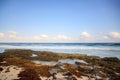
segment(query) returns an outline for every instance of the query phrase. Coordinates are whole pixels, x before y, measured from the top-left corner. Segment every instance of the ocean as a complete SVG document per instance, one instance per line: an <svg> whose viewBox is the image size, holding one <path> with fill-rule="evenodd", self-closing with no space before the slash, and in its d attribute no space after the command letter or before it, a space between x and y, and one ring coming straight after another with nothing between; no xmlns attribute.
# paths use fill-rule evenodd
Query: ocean
<svg viewBox="0 0 120 80"><path fill-rule="evenodd" d="M76 54L74 53L81 54L85 54L94 56L107 57L116 57L120 58L120 43L0 43L0 53L4 52L5 49L29 49L37 51L51 51L56 52L69 53Z"/></svg>

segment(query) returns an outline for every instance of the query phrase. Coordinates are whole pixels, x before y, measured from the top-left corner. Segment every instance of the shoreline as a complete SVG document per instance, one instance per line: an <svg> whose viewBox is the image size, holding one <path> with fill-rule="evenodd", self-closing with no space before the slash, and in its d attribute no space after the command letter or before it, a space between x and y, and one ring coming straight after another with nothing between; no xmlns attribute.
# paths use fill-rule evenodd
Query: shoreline
<svg viewBox="0 0 120 80"><path fill-rule="evenodd" d="M38 51L48 51L48 52L50 51L58 53L72 53L72 54L76 53L81 54L81 53L86 54L90 56L99 56L103 58L106 57L116 57L120 59L120 54L119 56L120 48L120 43L36 43L32 42L34 43L0 43L0 51L2 51L2 52L6 49L26 49L26 50L28 49Z"/></svg>
<svg viewBox="0 0 120 80"><path fill-rule="evenodd" d="M119 80L120 78L120 59L119 59L115 57L109 57L101 58L98 56L89 56L86 54L72 54L60 53L44 51L38 51L19 49L10 49L8 50L4 50L6 51L1 54L0 55L0 66L1 64L0 71L2 74L0 74L0 76L3 74L5 75L1 78L0 79L3 80L5 79L3 78L7 78L10 76L7 74L11 74L12 75L11 71L15 69L13 67L17 67L19 72L16 73L15 77L15 79L19 80L44 80L48 79L53 80L53 79L58 80L79 80L87 80L100 79L105 80L112 79ZM34 62L32 61L38 61L38 65ZM8 72L5 72L7 66L8 70L7 68ZM14 78L14 75L10 77ZM17 70L17 69L14 70L18 71ZM17 74L18 77L16 77ZM21 70L18 69L23 69ZM33 77L28 77L31 76ZM9 80L11 79L6 79Z"/></svg>

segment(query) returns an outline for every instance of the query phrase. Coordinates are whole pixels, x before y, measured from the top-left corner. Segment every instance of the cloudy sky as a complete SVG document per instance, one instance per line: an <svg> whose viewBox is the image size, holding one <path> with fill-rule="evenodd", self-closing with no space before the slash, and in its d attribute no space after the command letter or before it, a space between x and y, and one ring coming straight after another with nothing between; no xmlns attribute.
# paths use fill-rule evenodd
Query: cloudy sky
<svg viewBox="0 0 120 80"><path fill-rule="evenodd" d="M120 42L120 0L0 0L0 42L6 42L10 41L11 42Z"/></svg>

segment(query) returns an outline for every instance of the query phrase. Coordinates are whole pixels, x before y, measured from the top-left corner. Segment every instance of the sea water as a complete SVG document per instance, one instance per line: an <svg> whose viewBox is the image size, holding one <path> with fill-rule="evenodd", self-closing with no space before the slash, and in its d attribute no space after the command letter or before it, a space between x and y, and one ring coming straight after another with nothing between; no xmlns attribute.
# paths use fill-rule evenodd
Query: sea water
<svg viewBox="0 0 120 80"><path fill-rule="evenodd" d="M74 53L80 54L84 54L96 56L105 57L116 57L120 58L120 43L0 43L0 53L4 52L5 49L29 49L39 51L51 51L56 52L69 53L76 54Z"/></svg>

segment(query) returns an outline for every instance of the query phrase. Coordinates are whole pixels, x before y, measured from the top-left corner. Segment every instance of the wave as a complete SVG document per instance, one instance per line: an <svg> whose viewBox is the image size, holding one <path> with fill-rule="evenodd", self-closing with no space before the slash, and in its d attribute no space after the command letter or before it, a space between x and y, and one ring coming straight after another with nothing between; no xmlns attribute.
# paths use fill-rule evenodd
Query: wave
<svg viewBox="0 0 120 80"><path fill-rule="evenodd" d="M61 46L65 45L70 46L74 45L75 46L81 45L86 46L120 46L120 43L0 43L0 45L10 45L17 46L21 46L30 45L28 46L32 45L36 45L47 46L45 45L50 46L56 46L54 45L58 46L57 45Z"/></svg>
<svg viewBox="0 0 120 80"><path fill-rule="evenodd" d="M116 51L120 51L120 45L119 47L113 46L108 46L110 47L106 46L90 46L76 45L77 46L71 45L72 46L62 45L63 46L59 45L53 45L55 46L46 45L42 46L44 45L0 45L0 48L9 49L35 49L40 50L41 49L48 50L52 49L53 51L54 49L57 50L55 49L61 50L59 49L63 50L67 49L65 50L105 50Z"/></svg>
<svg viewBox="0 0 120 80"><path fill-rule="evenodd" d="M82 54L81 53L89 55L92 55L104 57L116 57L120 58L120 43L0 43L0 53L4 52L5 49L28 49L40 51L51 51L55 52L70 53L78 53Z"/></svg>

